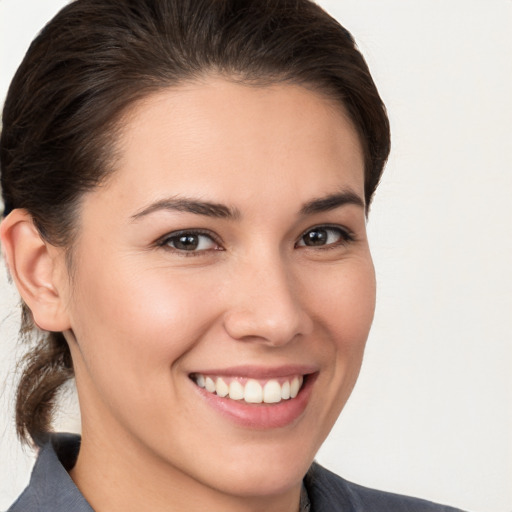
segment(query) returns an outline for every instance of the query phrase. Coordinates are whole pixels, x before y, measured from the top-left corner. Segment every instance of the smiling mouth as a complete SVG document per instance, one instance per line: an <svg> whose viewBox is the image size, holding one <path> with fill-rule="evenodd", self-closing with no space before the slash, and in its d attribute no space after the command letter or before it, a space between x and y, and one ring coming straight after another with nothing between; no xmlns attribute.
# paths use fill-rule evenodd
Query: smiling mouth
<svg viewBox="0 0 512 512"><path fill-rule="evenodd" d="M307 376L299 375L276 379L261 380L239 377L227 377L213 376L195 373L189 376L197 386L204 389L208 392L223 398L227 398L236 401L252 404L258 404L262 403L271 404L276 404L285 400L290 400L295 398L299 393L304 383Z"/></svg>

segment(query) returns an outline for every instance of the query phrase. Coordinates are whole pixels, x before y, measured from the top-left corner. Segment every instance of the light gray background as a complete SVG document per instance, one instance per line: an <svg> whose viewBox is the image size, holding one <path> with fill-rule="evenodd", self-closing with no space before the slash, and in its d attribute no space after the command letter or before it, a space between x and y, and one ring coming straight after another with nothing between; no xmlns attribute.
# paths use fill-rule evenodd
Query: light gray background
<svg viewBox="0 0 512 512"><path fill-rule="evenodd" d="M324 0L319 2L353 32L369 64L391 116L394 149L371 213L369 227L379 286L377 311L359 384L331 435L318 456L319 461L346 477L369 486L425 497L475 511L504 512L512 511L512 271L512 127L512 2L508 0ZM16 295L1 271L0 288L0 509L5 509L26 484L32 462L31 454L20 449L15 439L12 416L12 387L17 325ZM4 98L9 81L32 38L65 1L59 0L0 0L0 97ZM61 429L78 428L77 416L68 412L60 420Z"/></svg>

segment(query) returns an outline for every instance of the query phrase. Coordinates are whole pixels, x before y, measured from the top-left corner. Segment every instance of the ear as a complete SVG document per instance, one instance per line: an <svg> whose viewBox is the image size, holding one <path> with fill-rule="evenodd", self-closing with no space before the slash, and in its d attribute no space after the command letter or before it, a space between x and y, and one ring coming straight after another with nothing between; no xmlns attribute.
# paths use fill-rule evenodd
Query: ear
<svg viewBox="0 0 512 512"><path fill-rule="evenodd" d="M0 235L4 256L10 273L23 300L31 311L34 321L40 329L48 331L63 331L70 328L69 321L65 306L64 285L67 273L63 251L49 244L42 239L34 224L31 215L24 209L15 209L4 219L0 226Z"/></svg>

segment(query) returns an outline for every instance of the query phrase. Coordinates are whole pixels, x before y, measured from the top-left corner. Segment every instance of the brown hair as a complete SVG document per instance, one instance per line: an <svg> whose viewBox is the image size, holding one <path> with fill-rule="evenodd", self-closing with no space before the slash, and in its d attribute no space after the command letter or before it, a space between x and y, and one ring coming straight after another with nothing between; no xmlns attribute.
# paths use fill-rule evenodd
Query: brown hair
<svg viewBox="0 0 512 512"><path fill-rule="evenodd" d="M377 185L390 149L389 125L385 109L365 62L349 32L310 0L76 0L61 10L32 43L11 84L4 108L0 148L1 182L6 214L13 208L24 208L30 213L42 237L53 245L71 248L77 222L79 202L84 192L100 184L113 170L117 122L129 105L152 92L213 72L244 83L267 84L286 81L316 88L342 104L359 133L365 156L365 197L368 206ZM40 445L47 440L57 391L74 374L69 350L62 333L39 333L36 344L27 356L17 392L16 421L19 438ZM36 332L28 308L23 306L21 333L32 336Z"/></svg>

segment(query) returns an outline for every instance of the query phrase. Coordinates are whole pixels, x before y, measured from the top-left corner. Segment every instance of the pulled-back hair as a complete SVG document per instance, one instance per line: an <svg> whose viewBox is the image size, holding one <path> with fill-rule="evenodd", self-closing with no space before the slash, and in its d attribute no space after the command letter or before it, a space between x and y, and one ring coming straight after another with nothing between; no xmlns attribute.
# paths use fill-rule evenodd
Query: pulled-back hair
<svg viewBox="0 0 512 512"><path fill-rule="evenodd" d="M15 208L27 209L44 240L71 252L78 221L80 199L85 192L101 184L114 170L115 149L119 120L129 106L151 93L214 73L239 82L260 85L287 82L304 85L326 94L343 107L359 134L365 161L365 199L368 206L379 180L390 149L389 126L385 109L365 62L349 32L310 0L76 0L63 8L33 41L11 84L3 111L3 126L0 144L1 184L6 213ZM57 391L73 374L72 361L63 333L46 333L36 330L28 307L23 304L21 332L36 341L26 358L17 393L16 412L17 431L21 439L40 445L48 438Z"/></svg>

